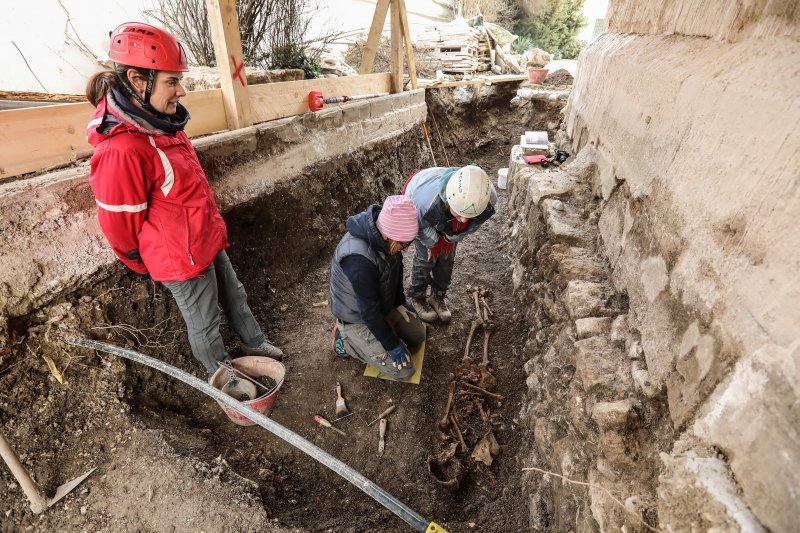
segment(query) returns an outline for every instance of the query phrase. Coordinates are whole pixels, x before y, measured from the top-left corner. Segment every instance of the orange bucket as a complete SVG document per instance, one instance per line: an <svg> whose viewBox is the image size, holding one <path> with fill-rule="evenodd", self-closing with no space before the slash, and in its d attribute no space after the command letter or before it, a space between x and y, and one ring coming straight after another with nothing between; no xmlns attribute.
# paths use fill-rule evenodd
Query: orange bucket
<svg viewBox="0 0 800 533"><path fill-rule="evenodd" d="M546 78L548 73L548 69L538 68L529 67L527 71L530 82L538 84L543 82Z"/></svg>
<svg viewBox="0 0 800 533"><path fill-rule="evenodd" d="M276 382L276 386L270 391L252 400L242 402L242 404L251 408L267 416L271 413L274 402L282 386L285 376L285 367L279 362L268 357L252 356L245 356L231 360L233 368L254 379L265 375ZM248 426L255 425L248 418L234 411L222 403L218 402L221 407L231 421L242 426ZM223 367L219 367L209 380L210 385L219 390L228 382L228 371ZM264 392L262 387L256 386L258 391Z"/></svg>

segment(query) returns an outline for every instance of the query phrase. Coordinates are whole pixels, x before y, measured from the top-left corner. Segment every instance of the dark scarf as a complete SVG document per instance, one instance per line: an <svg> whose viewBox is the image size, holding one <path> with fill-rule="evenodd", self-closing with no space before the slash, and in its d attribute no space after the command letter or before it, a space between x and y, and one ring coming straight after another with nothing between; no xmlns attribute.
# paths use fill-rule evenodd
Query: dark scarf
<svg viewBox="0 0 800 533"><path fill-rule="evenodd" d="M182 104L178 103L176 113L171 115L167 115L162 113L150 113L134 105L121 88L117 87L112 87L112 93L106 97L113 100L112 105L114 104L125 114L135 118L135 122L139 123L147 129L158 130L165 133L174 134L184 129L190 118L189 112Z"/></svg>

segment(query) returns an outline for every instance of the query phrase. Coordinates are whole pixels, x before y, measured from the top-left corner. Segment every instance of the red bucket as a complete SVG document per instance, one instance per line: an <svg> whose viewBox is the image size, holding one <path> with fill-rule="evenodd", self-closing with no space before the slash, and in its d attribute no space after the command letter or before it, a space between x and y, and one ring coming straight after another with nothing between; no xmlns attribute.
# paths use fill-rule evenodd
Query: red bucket
<svg viewBox="0 0 800 533"><path fill-rule="evenodd" d="M279 362L268 357L252 356L245 356L232 360L233 368L253 378L264 376L271 377L276 383L274 389L252 400L242 402L242 404L251 408L267 416L271 413L273 405L285 378L285 367ZM231 421L242 426L248 426L255 425L252 421L223 404L218 402L221 407ZM219 391L228 382L228 374L226 368L220 367L212 376L208 382ZM257 386L257 390L263 393L263 389Z"/></svg>
<svg viewBox="0 0 800 533"><path fill-rule="evenodd" d="M530 82L538 84L544 82L546 78L548 73L548 69L530 67L527 71Z"/></svg>

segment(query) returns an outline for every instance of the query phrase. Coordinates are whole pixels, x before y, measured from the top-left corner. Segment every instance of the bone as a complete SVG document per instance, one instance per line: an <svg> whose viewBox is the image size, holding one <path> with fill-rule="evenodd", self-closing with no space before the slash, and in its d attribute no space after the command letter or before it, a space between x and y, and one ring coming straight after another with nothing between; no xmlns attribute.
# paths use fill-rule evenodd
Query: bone
<svg viewBox="0 0 800 533"><path fill-rule="evenodd" d="M469 355L474 335L477 330L483 323L482 319L479 318L472 321L465 348L463 360L470 359Z"/></svg>
<svg viewBox="0 0 800 533"><path fill-rule="evenodd" d="M489 316L490 316L494 315L487 301L484 296L481 296L481 302L485 310L488 311Z"/></svg>
<svg viewBox="0 0 800 533"><path fill-rule="evenodd" d="M483 406L483 400L476 400L476 404L481 418L484 424L488 425L490 421L489 417L486 412L486 411Z"/></svg>
<svg viewBox="0 0 800 533"><path fill-rule="evenodd" d="M493 398L499 401L505 401L505 396L493 393L486 390L480 387L467 383L462 383L462 386L466 388L479 393L483 395L488 397Z"/></svg>
<svg viewBox="0 0 800 533"><path fill-rule="evenodd" d="M489 364L488 352L489 346L489 339L496 327L494 323L490 322L484 324L483 330L484 332L483 356L482 365L487 368Z"/></svg>
<svg viewBox="0 0 800 533"><path fill-rule="evenodd" d="M448 429L448 423L449 415L453 400L456 386L456 381L451 381L449 394L444 415L438 423L439 429L444 432Z"/></svg>
<svg viewBox="0 0 800 533"><path fill-rule="evenodd" d="M474 301L475 305L477 318L480 320L481 318L480 306L478 298L479 298L479 289L476 288L471 291L471 295Z"/></svg>
<svg viewBox="0 0 800 533"><path fill-rule="evenodd" d="M462 452L466 453L468 452L468 448L465 441L464 442L463 436L458 424L454 415L450 415L450 419L452 426L461 445Z"/></svg>

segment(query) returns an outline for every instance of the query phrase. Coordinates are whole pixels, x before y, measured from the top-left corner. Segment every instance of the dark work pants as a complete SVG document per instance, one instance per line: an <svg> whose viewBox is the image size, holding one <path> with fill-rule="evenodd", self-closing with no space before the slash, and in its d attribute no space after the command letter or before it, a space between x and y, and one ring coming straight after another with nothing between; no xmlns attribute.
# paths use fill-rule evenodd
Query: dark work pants
<svg viewBox="0 0 800 533"><path fill-rule="evenodd" d="M451 253L441 255L431 261L428 261L428 249L419 240L414 239L415 253L412 263L411 279L407 294L410 298L425 298L429 284L433 292L443 292L448 290L450 286L452 275L457 244L455 244Z"/></svg>
<svg viewBox="0 0 800 533"><path fill-rule="evenodd" d="M172 293L187 325L188 336L193 355L205 368L207 372L212 373L218 368L217 362L222 361L228 357L219 329L220 317L219 310L220 304L227 319L244 344L251 347L259 346L266 338L247 304L247 296L243 286L239 281L225 250L219 252L212 262L200 276L188 280L163 283Z"/></svg>

